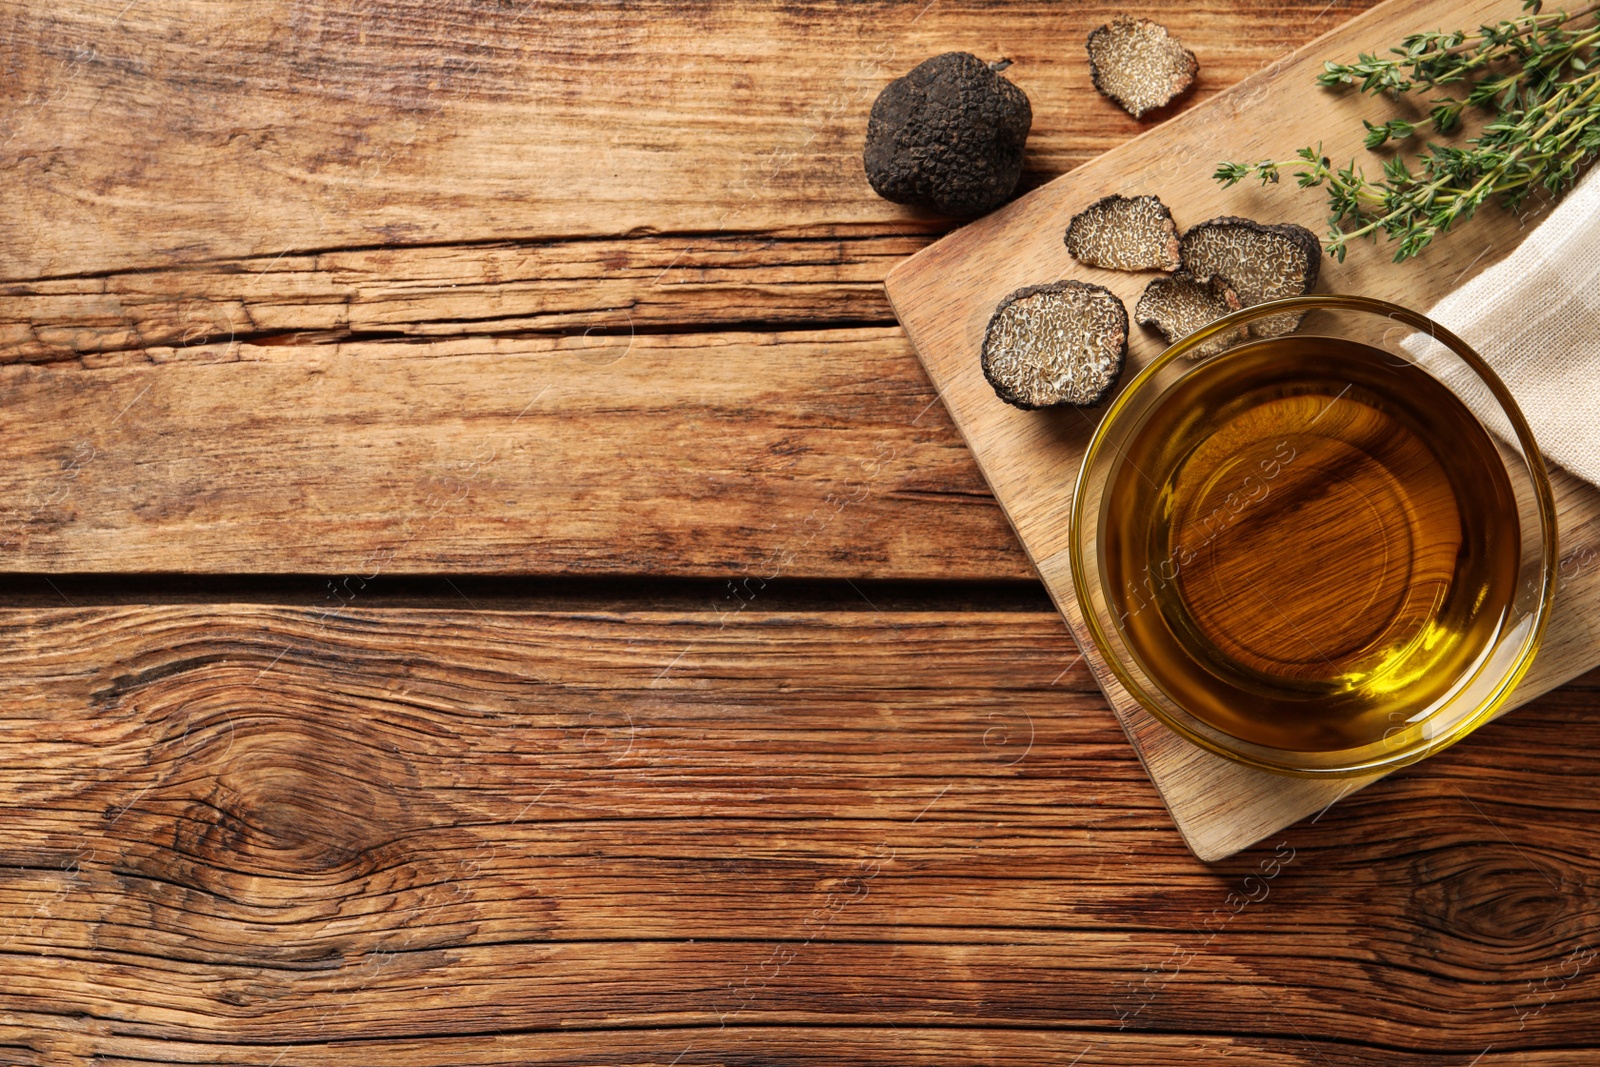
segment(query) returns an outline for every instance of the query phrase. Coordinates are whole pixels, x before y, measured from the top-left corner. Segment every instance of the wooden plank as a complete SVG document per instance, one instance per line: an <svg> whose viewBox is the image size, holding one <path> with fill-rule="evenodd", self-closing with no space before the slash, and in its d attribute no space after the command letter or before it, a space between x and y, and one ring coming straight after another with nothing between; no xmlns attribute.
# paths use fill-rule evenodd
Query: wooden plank
<svg viewBox="0 0 1600 1067"><path fill-rule="evenodd" d="M1485 744L1459 747L1228 863L1207 867L1183 850L1055 613L530 612L188 605L3 611L0 623L0 1040L7 1062L425 1063L570 1062L576 1030L594 1062L789 1058L794 1026L821 1050L887 1063L912 1043L920 1057L977 1049L991 1037L1020 1062L1188 1063L1465 1063L1565 1063L1595 1052L1592 928L1600 822L1590 783L1600 771L1595 675L1486 730Z"/></svg>
<svg viewBox="0 0 1600 1067"><path fill-rule="evenodd" d="M1099 1L1066 9L1037 0L998 9L972 0L818 3L795 9L651 2L597 6L581 2L463 3L393 0L307 7L282 0L226 11L200 0L91 0L68 8L11 2L0 8L0 161L10 193L0 217L0 278L29 279L313 250L553 237L760 232L867 223L883 234L926 232L926 216L876 198L865 184L859 160L867 113L881 86L933 53L966 48L1014 61L1007 74L1031 94L1036 118L1027 179L1031 185L1062 172L1136 133L1140 125L1094 95L1081 46L1088 31L1121 8ZM1204 99L1368 2L1238 0L1164 15L1201 52L1205 68L1194 99Z"/></svg>
<svg viewBox="0 0 1600 1067"><path fill-rule="evenodd" d="M50 572L318 573L350 576L352 592L383 575L432 572L699 575L746 583L751 593L782 576L1026 578L1032 575L897 328L766 334L539 336L287 346L222 341L142 350L138 362L89 370L77 363L0 367L9 426L0 497L7 505L0 541L8 570Z"/></svg>
<svg viewBox="0 0 1600 1067"><path fill-rule="evenodd" d="M396 247L240 258L6 284L0 310L0 362L82 361L88 367L144 361L146 350L239 342L306 347L382 337L512 336L539 333L601 337L677 329L821 327L843 323L894 325L881 283L887 269L928 244L928 237L865 233L847 227L792 236L706 235Z"/></svg>
<svg viewBox="0 0 1600 1067"><path fill-rule="evenodd" d="M652 1028L607 1033L601 1041L591 1034L499 1033L489 1039L436 1037L425 1040L362 1040L294 1045L204 1045L207 1063L263 1067L276 1061L278 1067L380 1062L398 1067L430 1067L443 1063L468 1067L535 1064L611 1064L619 1061L656 1067L719 1067L727 1063L836 1064L842 1059L865 1065L945 1065L954 1057L966 1063L1103 1067L1159 1067L1166 1064L1239 1067L1356 1067L1377 1063L1408 1067L1453 1067L1464 1060L1454 1054L1420 1054L1359 1046L1318 1045L1298 1039L1275 1039L1244 1035L1162 1035L1121 1033L893 1026L880 1022L845 1027L779 1026L756 1028ZM112 1047L119 1051L96 1059L106 1067L136 1067L195 1052L179 1044L147 1039L89 1040L64 1037L53 1047L66 1054L83 1047ZM1588 1049L1542 1049L1502 1054L1490 1048L1475 1067L1590 1067ZM16 1061L29 1067L50 1061L30 1058Z"/></svg>
<svg viewBox="0 0 1600 1067"><path fill-rule="evenodd" d="M1288 159L1310 137L1320 137L1331 158L1369 157L1361 147L1361 116L1382 120L1387 104L1315 87L1324 61L1381 51L1408 32L1476 24L1515 12L1517 5L1495 0L1463 4L1441 0L1390 0L1230 90L938 243L893 272L887 282L892 301L1008 517L1084 648L1091 648L1071 584L1067 522L1074 479L1095 422L1092 412L1021 412L999 402L982 376L976 353L995 303L1019 286L1070 275L1108 286L1132 307L1149 276L1084 268L1068 258L1060 238L1068 219L1085 205L1109 193L1159 193L1182 227L1226 213L1298 222L1320 232L1325 229L1323 194L1281 187L1225 190L1209 178L1218 160ZM1219 858L1322 808L1365 781L1291 780L1234 764L1197 748L1153 721L1091 650L1091 661L1187 840L1202 857ZM1487 210L1465 227L1432 246L1418 261L1394 265L1391 250L1359 245L1343 264L1324 259L1320 288L1332 292L1376 295L1424 310L1461 279L1503 258L1526 231L1528 218ZM1592 620L1600 594L1600 567L1577 565L1600 545L1600 491L1565 475L1556 477L1565 582L1544 646L1517 696L1522 701L1600 663L1600 634ZM1129 343L1128 378L1165 348L1156 334L1135 329Z"/></svg>

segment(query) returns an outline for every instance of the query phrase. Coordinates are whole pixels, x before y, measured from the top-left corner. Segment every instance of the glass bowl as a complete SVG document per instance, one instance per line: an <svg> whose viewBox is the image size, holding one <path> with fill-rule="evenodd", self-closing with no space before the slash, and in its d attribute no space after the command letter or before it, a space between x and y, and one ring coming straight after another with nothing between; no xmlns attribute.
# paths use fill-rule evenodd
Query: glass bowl
<svg viewBox="0 0 1600 1067"><path fill-rule="evenodd" d="M1071 563L1076 595L1092 640L1120 683L1158 720L1196 744L1239 763L1289 776L1361 776L1417 761L1459 739L1495 715L1529 668L1543 633L1553 593L1557 558L1555 513L1550 485L1534 437L1510 393L1477 353L1455 335L1417 313L1378 299L1316 295L1269 302L1231 314L1176 343L1134 378L1109 407L1092 437L1077 480L1070 520ZM1192 536L1179 533L1177 491L1185 464L1202 452L1184 426L1212 413L1194 410L1194 397L1209 397L1217 419L1232 418L1226 393L1202 392L1200 384L1245 374L1265 349L1249 328L1271 331L1267 319L1281 331L1300 317L1288 336L1309 346L1303 363L1279 362L1291 393L1295 375L1356 374L1356 362L1338 363L1351 341L1368 347L1356 355L1432 392L1436 381L1463 403L1445 405L1487 432L1467 434L1471 441L1418 438L1442 471L1453 451L1468 447L1494 487L1492 512L1476 508L1455 481L1438 481L1455 492L1441 522L1457 533L1432 555L1439 592L1429 611L1461 600L1486 629L1451 631L1441 623L1378 624L1383 649L1430 649L1442 634L1476 633L1479 639L1460 638L1455 656L1406 660L1429 667L1383 675L1344 669L1347 662L1387 663L1359 645L1365 630L1328 664L1317 684L1347 687L1340 693L1318 688L1325 705L1304 704L1306 723L1369 695L1384 702L1382 721L1353 712L1363 731L1324 730L1311 744L1295 733L1302 705L1281 699L1284 678L1270 674L1272 688L1252 689L1261 677L1245 658L1274 641L1293 646L1329 612L1343 611L1341 583L1349 582L1348 600L1372 611L1374 593L1363 600L1367 571L1389 575L1391 556L1403 561L1403 594L1378 605L1423 605L1433 593L1413 593L1423 575L1419 545L1433 546L1411 527L1424 496L1400 497L1375 519L1363 517L1372 482L1339 481L1338 486L1359 485L1363 495L1334 512L1334 477L1308 459L1294 477L1318 497L1325 516L1290 498L1252 510L1245 502L1273 492L1266 480L1277 465L1263 459L1256 475L1256 489L1225 497L1230 507L1220 515L1199 552L1170 546ZM1227 631L1230 592L1221 575L1235 575L1254 588L1266 573L1275 594L1259 593L1263 603L1287 606L1281 637L1243 639L1240 664L1215 658L1215 644L1186 643L1184 635ZM1316 428L1317 415L1294 425L1299 449L1285 444L1278 457L1349 447L1329 436L1336 419ZM1181 681L1187 677L1209 685L1225 677L1265 725L1248 724L1220 702ZM1485 582L1472 602L1464 562L1481 542L1498 545L1493 583ZM1345 536L1365 537L1382 562L1360 563L1349 573L1330 574L1330 551L1363 562L1377 557L1357 553ZM1128 583L1127 551L1138 542L1146 562L1141 589ZM1384 410L1381 394L1375 401L1341 411L1342 426L1372 410ZM1381 442L1374 450L1350 453L1388 476ZM1333 607L1281 598L1314 587ZM1217 562L1203 579L1198 561L1226 556L1232 571ZM1207 448L1227 449L1236 438L1219 432ZM1251 561L1269 555L1270 571L1250 571ZM1151 471L1129 458L1129 448L1145 465L1162 456ZM1205 596L1222 597L1220 608L1199 603ZM1244 411L1258 393L1238 393ZM1321 550L1301 549L1308 532ZM1290 725L1275 733L1274 714ZM1382 514L1403 518L1398 527ZM1255 596L1239 591L1239 604ZM1150 488L1138 488L1134 471ZM1397 527L1404 543L1393 547ZM1486 607L1484 592L1497 591Z"/></svg>

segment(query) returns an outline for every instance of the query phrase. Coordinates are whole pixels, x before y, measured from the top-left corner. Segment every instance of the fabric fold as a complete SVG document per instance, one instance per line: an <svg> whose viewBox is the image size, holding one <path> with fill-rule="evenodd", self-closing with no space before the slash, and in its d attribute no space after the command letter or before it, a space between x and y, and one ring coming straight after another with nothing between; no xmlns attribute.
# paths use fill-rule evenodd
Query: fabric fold
<svg viewBox="0 0 1600 1067"><path fill-rule="evenodd" d="M1440 300L1426 314L1470 344L1496 371L1516 399L1546 460L1600 486L1600 170L1598 166L1580 181L1512 254ZM1464 390L1466 402L1492 427L1504 420L1492 418L1487 390Z"/></svg>

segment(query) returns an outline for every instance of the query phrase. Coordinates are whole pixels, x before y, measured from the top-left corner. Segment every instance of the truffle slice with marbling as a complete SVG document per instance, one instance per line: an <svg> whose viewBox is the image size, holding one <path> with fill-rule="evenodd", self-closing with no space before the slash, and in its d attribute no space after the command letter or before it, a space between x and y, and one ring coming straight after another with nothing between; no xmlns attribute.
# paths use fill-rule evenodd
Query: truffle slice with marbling
<svg viewBox="0 0 1600 1067"><path fill-rule="evenodd" d="M1071 219L1064 238L1067 251L1077 260L1088 265L1126 271L1154 270L1175 271L1180 267L1178 232L1170 211L1157 196L1149 195L1128 197L1118 194L1105 197L1091 204Z"/></svg>
<svg viewBox="0 0 1600 1067"><path fill-rule="evenodd" d="M1086 41L1092 81L1098 90L1119 104L1136 118L1165 106L1192 86L1199 68L1196 56L1163 26L1148 19L1119 15L1108 24L1095 28Z"/></svg>
<svg viewBox="0 0 1600 1067"><path fill-rule="evenodd" d="M1219 275L1227 279L1244 308L1275 299L1303 295L1314 289L1320 269L1321 247L1314 233L1296 224L1265 225L1246 218L1223 216L1193 226L1181 237L1180 254L1184 269L1199 279ZM1301 316L1297 314L1267 316L1250 323L1250 333L1262 337L1291 332L1298 326Z"/></svg>
<svg viewBox="0 0 1600 1067"><path fill-rule="evenodd" d="M1092 406L1100 402L1116 384L1125 363L1129 317L1121 300L1104 287L1070 280L1022 288L1001 301L989 322L982 347L981 361L984 374L1001 400L1025 410L1061 405Z"/></svg>
<svg viewBox="0 0 1600 1067"><path fill-rule="evenodd" d="M1205 280L1198 279L1187 272L1181 271L1169 277L1158 278L1150 282L1137 303L1134 314L1138 324L1154 327L1173 345L1206 325L1242 307L1239 297L1224 278L1215 275ZM1249 331L1241 326L1203 344L1189 354L1197 358L1213 354L1228 345L1245 339Z"/></svg>

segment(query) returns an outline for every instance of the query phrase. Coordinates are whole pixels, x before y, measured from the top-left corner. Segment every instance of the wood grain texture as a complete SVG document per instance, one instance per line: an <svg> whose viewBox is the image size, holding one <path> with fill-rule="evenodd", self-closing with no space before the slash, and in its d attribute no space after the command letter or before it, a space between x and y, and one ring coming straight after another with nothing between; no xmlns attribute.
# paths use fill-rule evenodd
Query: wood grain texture
<svg viewBox="0 0 1600 1067"><path fill-rule="evenodd" d="M1092 648L1071 584L1067 521L1076 474L1095 423L1093 414L1076 409L1024 413L997 401L975 358L993 307L1021 285L1072 276L1107 286L1132 307L1150 276L1088 268L1069 259L1060 236L1073 213L1106 194L1159 192L1181 227L1225 214L1299 223L1319 233L1326 228L1321 191L1224 189L1209 178L1219 160L1290 159L1314 129L1332 159L1363 156L1361 116L1379 120L1391 104L1315 87L1324 62L1382 50L1409 31L1490 21L1516 11L1500 0L1471 3L1389 0L1219 96L945 239L893 271L887 284L893 304L997 497L1083 647ZM1330 804L1364 781L1291 780L1231 763L1191 745L1150 718L1092 650L1090 660L1191 846L1208 859L1224 856ZM1399 266L1382 247L1357 246L1343 264L1324 259L1319 290L1380 297L1424 311L1460 280L1506 256L1525 232L1531 219L1487 210L1467 226L1436 243L1418 259ZM1515 699L1526 700L1600 663L1600 631L1593 620L1600 597L1600 569L1572 565L1600 545L1600 490L1555 471L1564 582L1543 647ZM1127 379L1165 349L1165 341L1150 331L1134 330L1129 340Z"/></svg>
<svg viewBox="0 0 1600 1067"><path fill-rule="evenodd" d="M8 501L0 542L10 571L75 572L326 573L364 581L404 573L705 575L763 584L784 576L1017 578L1031 574L897 328L809 332L429 339L295 346L224 341L142 350L139 362L88 370L76 363L0 367L0 388L14 417L0 474L0 500Z"/></svg>
<svg viewBox="0 0 1600 1067"><path fill-rule="evenodd" d="M144 1061L213 1063L810 1062L826 1054L874 1064L956 1057L985 1062L1340 1064L1581 1063L1593 1053L1596 826L1594 675L1486 730L1484 745L1460 746L1221 866L1198 863L1165 828L1160 804L1055 613L823 613L371 611L226 605L0 612L0 805L7 830L0 865L0 1059L25 1064Z"/></svg>
<svg viewBox="0 0 1600 1067"><path fill-rule="evenodd" d="M3 473L8 570L354 573L381 559L389 569L767 575L1019 578L1032 573L972 466L901 341L886 334L873 357L812 367L816 347L765 337L730 349L714 332L892 324L879 284L889 265L940 234L949 223L877 199L863 181L858 158L867 109L881 84L928 53L959 46L1005 54L1036 107L1027 183L1058 174L1140 128L1112 106L1094 106L1083 64L1061 60L1111 8L956 4L833 4L789 10L713 6L376 2L255 5L247 15L198 3L0 7L0 164L11 192L0 216L0 360L86 369L273 357L302 367L67 377L0 373L0 387L26 438ZM1173 23L1208 44L1200 100L1268 61L1345 6L1234 4L1217 34L1201 9ZM491 450L505 448L503 406L554 384L545 399L578 406L555 415L534 408L518 425L548 461L538 474L498 459L496 478L521 484L481 516L482 497L433 517ZM857 492L861 446L894 448L900 480L873 487L890 511L854 511L814 538L832 494ZM765 401L748 392L707 403L707 385L778 352ZM368 342L481 338L472 367L435 359L456 348L363 347ZM654 376L652 389L607 408L627 365ZM698 440L709 451L732 442L709 466L674 448ZM248 396L290 400L245 410ZM633 344L661 330L689 337ZM445 396L458 374L481 380Z"/></svg>
<svg viewBox="0 0 1600 1067"><path fill-rule="evenodd" d="M316 353L319 346L356 340L546 334L589 337L598 349L610 337L674 330L823 328L833 325L893 325L881 282L888 269L927 244L927 238L867 232L860 227L818 228L789 236L728 234L402 246L222 259L3 284L0 311L0 362L78 362L90 368L151 361L167 350L254 342Z"/></svg>
<svg viewBox="0 0 1600 1067"><path fill-rule="evenodd" d="M981 601L983 585L916 584L921 610L874 611L875 586L836 583L851 612L772 611L792 577L1014 578L1033 573L876 288L887 268L952 225L872 197L857 162L867 109L884 80L947 48L1006 58L1035 105L1025 185L1041 185L1145 128L1090 92L1080 41L1117 6L947 0L783 5L374 0L213 5L196 0L88 0L77 5L0 4L0 406L8 449L0 466L1 564L54 598L130 599L187 570L181 604L0 611L0 1063L37 1065L877 1064L1280 1065L1586 1065L1594 1059L1593 675L1240 857L1205 867L1185 850L1054 612L941 610L941 598ZM1159 12L1201 56L1200 103L1371 0L1209 1ZM565 575L561 611L470 611L466 601L505 573ZM199 603L222 575L285 569L273 606ZM714 575L713 610L645 610L672 574ZM427 605L366 611L423 571L459 587Z"/></svg>
<svg viewBox="0 0 1600 1067"><path fill-rule="evenodd" d="M1031 184L1069 169L1140 130L1138 123L1094 95L1080 47L1088 31L1121 9L1099 1L1066 9L1037 0L1000 6L957 0L769 5L469 0L353 0L324 4L279 0L242 10L194 0L91 0L69 8L13 3L0 10L0 54L6 56L0 156L11 196L0 218L0 278L29 279L304 251L535 238L751 233L865 224L881 234L930 232L928 217L877 198L865 184L860 161L866 116L881 85L932 54L959 48L1013 61L1006 74L1031 95L1035 117L1026 180ZM1205 53L1195 100L1206 98L1367 3L1356 0L1198 4L1163 16Z"/></svg>

